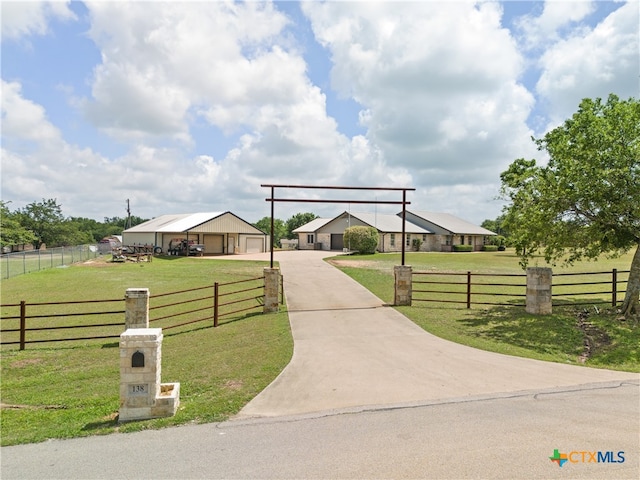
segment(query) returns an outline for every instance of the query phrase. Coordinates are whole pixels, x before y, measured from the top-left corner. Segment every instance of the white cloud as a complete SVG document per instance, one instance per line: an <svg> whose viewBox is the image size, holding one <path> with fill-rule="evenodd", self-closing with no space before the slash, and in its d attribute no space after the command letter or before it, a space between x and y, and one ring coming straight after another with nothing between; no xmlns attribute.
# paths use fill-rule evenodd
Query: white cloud
<svg viewBox="0 0 640 480"><path fill-rule="evenodd" d="M525 123L534 102L533 96L518 82L524 63L509 32L502 27L500 6L494 3L458 2L380 3L368 4L366 9L359 3L326 2L321 4L309 1L302 6L311 21L316 37L330 52L333 63L332 82L342 95L351 96L364 106L360 120L368 129L367 140L379 149L388 170L401 169L415 185L425 187L432 185L468 185L495 182L499 173L514 159L532 151L522 148L532 134ZM443 208L451 198L436 198L426 193L420 199L427 208ZM485 196L493 197L497 190Z"/></svg>
<svg viewBox="0 0 640 480"><path fill-rule="evenodd" d="M39 105L22 97L21 86L18 82L6 82L2 80L1 86L2 90L1 100L2 104L2 136L4 142L10 142L14 147L30 145L36 142L50 143L60 141L60 131L47 120L45 110Z"/></svg>
<svg viewBox="0 0 640 480"><path fill-rule="evenodd" d="M3 199L27 203L42 196L59 198L66 214L99 217L122 214L128 197L136 216L152 217L163 213L229 209L252 222L268 214L267 193L260 183L417 187L409 196L414 208L447 211L478 222L499 214L499 174L516 158L538 156L526 121L536 105L536 98L522 83L531 55L540 55L541 76L536 89L546 108L558 119L573 113L581 97L612 91L623 95L637 87L638 58L637 1L625 5L592 30L581 24L593 9L593 2L547 2L540 16L523 17L519 30L531 44L519 43L503 25L501 5L496 2L308 2L300 4L317 40L331 56L331 92L320 78L307 45L296 43L301 28L270 2L87 2L88 35L102 55L92 71L82 71L69 91L80 91L79 83L89 81L91 94L72 103L92 124L79 126L90 133L82 145L91 145L91 135L120 143L113 159L69 141L72 126L63 123L55 101L27 99L19 82L2 82ZM46 34L51 18L71 18L67 3L34 7L21 23L12 15L15 35ZM349 138L338 130L338 121L327 114L327 98L336 112L334 94L363 106L358 118L366 133ZM348 205L278 205L278 218L306 209L330 217ZM397 194L302 191L288 194L313 198L324 196L396 200ZM216 143L222 137L228 144L212 153L210 143L199 143L210 131ZM29 92L42 95L45 79L29 79Z"/></svg>
<svg viewBox="0 0 640 480"><path fill-rule="evenodd" d="M26 36L33 35L44 35L49 32L48 23L49 19L53 17L62 20L75 20L76 16L69 8L69 2L53 1L49 2L45 1L4 1L0 3L1 16L0 14L2 35L3 40L18 40Z"/></svg>
<svg viewBox="0 0 640 480"><path fill-rule="evenodd" d="M230 131L255 117L257 104L290 102L290 95L294 94L304 66L295 66L295 61L274 46L272 41L286 23L286 19L269 4L216 2L198 3L138 3L98 2L89 4L92 21L91 36L101 50L103 61L94 71L93 99L87 106L90 117L97 125L117 137L129 137L133 131L139 136L175 136L183 139L188 136L190 114L201 115L214 125ZM112 18L122 19L113 23Z"/></svg>
<svg viewBox="0 0 640 480"><path fill-rule="evenodd" d="M521 17L517 23L522 32L523 38L523 42L526 48L540 48L561 38L561 31L581 21L595 10L595 2L591 0L587 1L583 0L545 0L542 13L538 16L528 15Z"/></svg>
<svg viewBox="0 0 640 480"><path fill-rule="evenodd" d="M614 93L623 98L638 97L638 75L640 71L640 34L638 29L639 5L638 1L630 1L612 13L594 28L586 30L582 29L551 46L540 59L542 73L535 89L549 106L550 124L554 126L574 113L583 98L607 97L609 93Z"/></svg>

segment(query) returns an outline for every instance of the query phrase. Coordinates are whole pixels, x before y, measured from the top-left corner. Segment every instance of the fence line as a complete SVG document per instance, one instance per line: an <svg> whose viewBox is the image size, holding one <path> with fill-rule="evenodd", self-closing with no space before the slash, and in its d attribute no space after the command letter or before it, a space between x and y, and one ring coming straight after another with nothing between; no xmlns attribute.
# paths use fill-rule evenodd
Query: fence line
<svg viewBox="0 0 640 480"><path fill-rule="evenodd" d="M78 245L73 246L50 248L42 250L33 250L9 253L0 255L0 270L2 278L6 279L20 275L41 270L65 266L95 258L101 255L97 245Z"/></svg>
<svg viewBox="0 0 640 480"><path fill-rule="evenodd" d="M458 290L452 290L413 288L412 300L422 302L454 303L463 304L469 309L473 305L516 306L524 306L524 302L515 304L516 299L526 297L526 287L526 283L514 283L476 282L472 281L474 277L485 278L501 277L514 278L526 278L526 274L493 274L473 273L469 271L465 273L413 272L412 276L423 277L437 276L446 278L450 276L465 277L463 282L455 282L439 280L412 280L413 285L444 285L453 286ZM487 296L505 296L514 299L508 303L503 302L473 301L474 297L483 297ZM498 286L519 289L514 292L498 292L485 290L489 288ZM463 295L465 300L442 298L442 295ZM426 298L414 295L423 293L435 294L439 297ZM517 293L521 287L525 289L525 293Z"/></svg>
<svg viewBox="0 0 640 480"><path fill-rule="evenodd" d="M493 277L518 278L526 278L526 274L497 274L475 273L469 272L412 272L412 300L419 302L452 303L465 305L469 309L473 305L516 306L526 306L519 299L526 298L526 283L481 281ZM607 275L607 279L571 282L553 283L552 293L554 306L570 305L582 305L598 303L609 303L613 306L617 305L619 294L624 294L626 289L621 289L619 285L628 283L626 279L620 279L620 274L629 274L628 270L621 271L614 269L610 271L575 273L563 273L553 274L553 277L583 276L589 277ZM606 284L610 289L591 291L580 287ZM506 302L486 301L486 297L507 297L511 299ZM451 286L453 289L424 287L421 285L428 285ZM448 277L465 277L463 281L450 281ZM570 301L564 297L579 297L584 301ZM436 277L436 280L417 280L424 277ZM583 299L597 295L596 298Z"/></svg>
<svg viewBox="0 0 640 480"><path fill-rule="evenodd" d="M582 275L599 276L605 276L608 278L596 281L580 282L571 282L553 283L554 292L553 297L558 300L552 304L555 306L560 306L568 304L575 305L583 305L597 303L609 303L609 301L602 300L602 296L606 294L607 296L611 295L610 306L615 307L618 302L618 294L624 294L626 290L619 290L618 285L627 283L627 279L620 279L618 274L629 274L630 270L622 270L612 269L612 271L605 271L585 273L563 273L553 274L553 277L569 277ZM588 285L606 285L611 287L607 290L585 291L576 292L566 291L562 291L565 287L587 286ZM599 297L600 301L588 300L590 301L570 302L562 297L586 297L595 295ZM556 293L559 288L562 293Z"/></svg>
<svg viewBox="0 0 640 480"><path fill-rule="evenodd" d="M26 344L118 338L124 329L125 299L118 299L52 302L25 302L0 305L2 312L0 319L1 332L0 345L19 345L19 350L25 350ZM167 330L207 321L213 321L212 326L217 327L220 319L263 307L264 289L264 276L237 281L222 283L173 292L150 295L151 301L175 295L182 296L178 301L150 306L149 311L164 313L148 320L157 324L162 323L161 328ZM82 308L87 305L95 305L98 309L105 303L118 303L122 306L116 309L89 311L74 311L72 307L62 313L59 306L76 307ZM103 329L92 336L56 336L50 331L72 331L92 328ZM107 316L107 320L95 323L83 323L86 317ZM55 307L56 312L47 312L46 307ZM167 320L181 318L177 323L167 322ZM38 323L53 319L56 324L49 322L45 324ZM250 281L257 284L245 288ZM33 338L35 332L43 335ZM203 291L213 293L199 295ZM201 316L202 311L210 314ZM189 297L195 292L196 297L184 298ZM262 291L262 295L253 293ZM243 303L242 308L235 308ZM8 324L12 324L9 328L5 328ZM238 290L237 285L243 285ZM181 308L190 305L187 309ZM32 338L27 338L28 333ZM225 298L229 299L221 302ZM35 309L35 313L30 312Z"/></svg>

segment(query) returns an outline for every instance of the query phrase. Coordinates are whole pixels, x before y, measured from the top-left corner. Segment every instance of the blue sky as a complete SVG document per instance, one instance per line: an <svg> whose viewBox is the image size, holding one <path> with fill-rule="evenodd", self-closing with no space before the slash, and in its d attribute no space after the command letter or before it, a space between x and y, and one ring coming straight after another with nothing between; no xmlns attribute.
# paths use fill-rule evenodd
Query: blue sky
<svg viewBox="0 0 640 480"><path fill-rule="evenodd" d="M124 216L127 198L135 215L148 218L167 213L229 210L252 222L270 214L263 183L400 187L413 187L410 209L448 212L477 223L500 214L499 176L516 157L545 159L531 141L573 114L584 97L638 97L639 80L638 1L475 2L462 0L409 2L83 2L2 2L2 198L12 210L43 198L56 198L65 215L96 218ZM283 203L276 206L276 216L284 219L301 210L332 217L344 210L372 211L374 207ZM294 198L336 197L334 192L283 191ZM371 195L355 192L338 198L371 199ZM377 211L396 212L393 206L380 206Z"/></svg>

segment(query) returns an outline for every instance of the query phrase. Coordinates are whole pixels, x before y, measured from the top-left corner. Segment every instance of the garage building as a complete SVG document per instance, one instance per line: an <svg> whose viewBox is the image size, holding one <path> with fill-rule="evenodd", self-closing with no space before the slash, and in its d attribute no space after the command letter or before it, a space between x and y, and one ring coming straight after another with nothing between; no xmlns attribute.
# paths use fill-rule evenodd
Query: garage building
<svg viewBox="0 0 640 480"><path fill-rule="evenodd" d="M204 245L204 255L226 255L240 253L258 253L268 251L268 235L231 212L206 212L186 214L163 215L123 231L122 245L153 245L163 253L167 253L171 242L176 243L182 240Z"/></svg>

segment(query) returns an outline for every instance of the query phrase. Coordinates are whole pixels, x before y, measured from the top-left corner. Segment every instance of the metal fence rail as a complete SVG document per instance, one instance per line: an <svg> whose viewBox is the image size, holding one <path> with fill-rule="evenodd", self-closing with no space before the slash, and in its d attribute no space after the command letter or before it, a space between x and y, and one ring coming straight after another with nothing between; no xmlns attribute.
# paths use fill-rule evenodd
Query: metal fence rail
<svg viewBox="0 0 640 480"><path fill-rule="evenodd" d="M20 275L41 270L65 266L95 258L101 255L97 245L79 245L64 247L50 248L43 250L34 250L8 253L0 255L0 270L2 278L6 279Z"/></svg>
<svg viewBox="0 0 640 480"><path fill-rule="evenodd" d="M525 302L520 299L526 298L526 282L493 281L494 278L526 278L526 274L492 274L465 272L412 272L412 300L418 302L428 302L461 304L471 309L471 305L525 306ZM629 271L613 269L612 271L565 273L553 274L554 281L552 286L553 306L572 305L610 304L615 307L620 295L624 295ZM491 301L490 298L506 298L506 301ZM574 281L563 281L568 277L578 278ZM596 288L597 284L604 288Z"/></svg>
<svg viewBox="0 0 640 480"><path fill-rule="evenodd" d="M115 338L119 337L124 323L122 319L125 312L123 299L111 299L109 300L97 300L54 302L38 302L30 303L23 301L17 304L6 304L0 305L3 313L0 319L0 324L2 335L0 345L19 345L19 350L24 350L27 343L41 343ZM84 336L77 336L77 330L87 331L85 329L100 329L95 334ZM113 310L94 310L91 305L101 309L108 303L115 303L120 304Z"/></svg>
<svg viewBox="0 0 640 480"><path fill-rule="evenodd" d="M626 291L626 287L622 288L620 286L627 283L628 279L629 270L621 270L614 269L611 271L605 271L585 273L563 273L553 274L553 306L560 306L569 304L574 305L580 305L605 304L610 303L613 308L617 305L619 294L624 295ZM565 281L565 279L585 277L586 275L586 279L574 281ZM604 286L602 288L592 287L596 285ZM559 282L554 281L558 278Z"/></svg>
<svg viewBox="0 0 640 480"><path fill-rule="evenodd" d="M467 309L474 305L483 305L524 306L524 302L519 300L526 297L526 283L520 282L516 283L512 282L494 281L495 278L526 278L526 274L492 274L474 273L468 272L447 273L435 272L413 272L413 281L412 300L420 302L432 302L465 304ZM509 298L499 302L488 300L493 297L503 297ZM449 280L450 277L461 278L462 281ZM422 285L435 285L439 287L422 287ZM422 280L422 278L436 278L433 280Z"/></svg>
<svg viewBox="0 0 640 480"><path fill-rule="evenodd" d="M65 301L67 302L32 302L22 301L18 303L0 305L0 345L6 346L18 345L20 350L24 350L27 344L118 338L124 329L125 299ZM156 326L167 330L203 322L212 322L208 326L217 327L221 318L244 317L244 313L258 310L264 306L264 276L237 281L222 283L173 292L151 295L149 311L158 314L148 321ZM92 335L79 336L79 331L86 331L96 329ZM175 301L164 303L158 303L168 297L174 297ZM107 310L106 303L117 304L114 308Z"/></svg>

